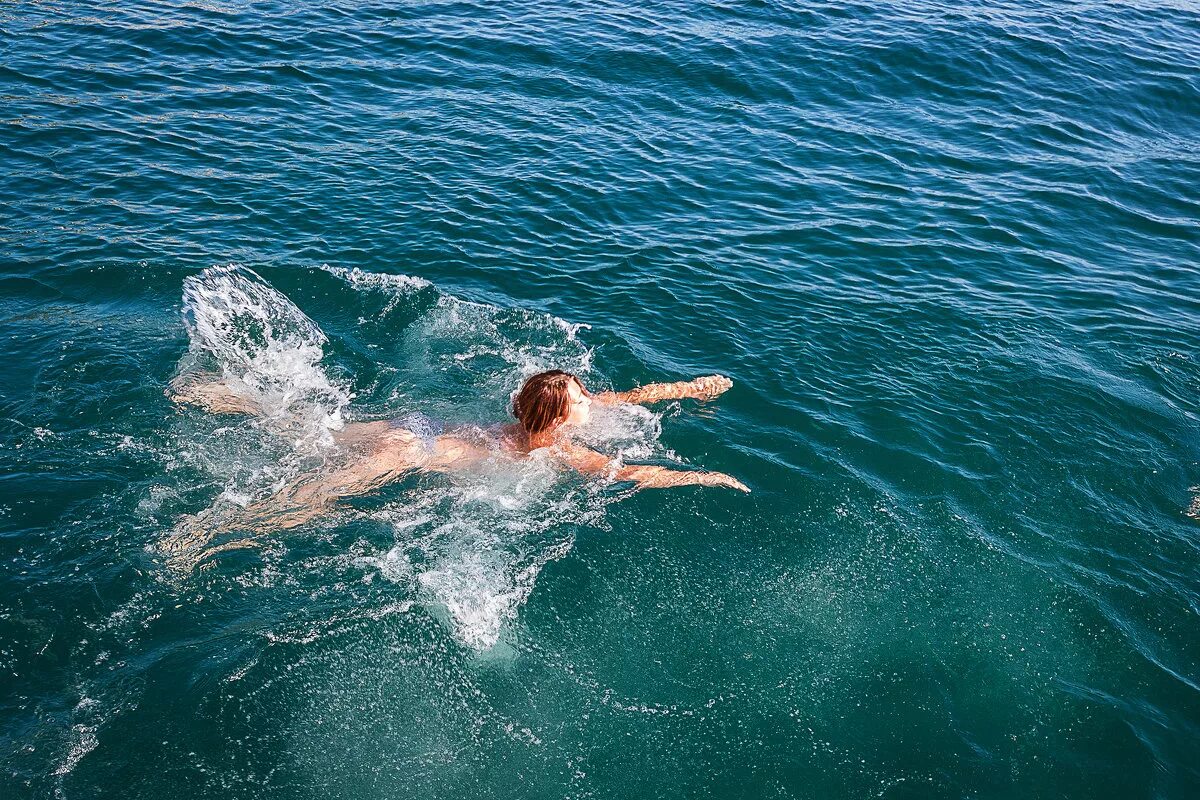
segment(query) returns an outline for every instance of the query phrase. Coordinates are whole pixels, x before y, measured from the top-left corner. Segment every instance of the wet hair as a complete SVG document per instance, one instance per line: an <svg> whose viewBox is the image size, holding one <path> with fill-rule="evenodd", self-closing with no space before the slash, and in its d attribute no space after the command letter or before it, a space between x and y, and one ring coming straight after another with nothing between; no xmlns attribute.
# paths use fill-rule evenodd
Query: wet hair
<svg viewBox="0 0 1200 800"><path fill-rule="evenodd" d="M536 374L528 378L513 399L513 413L529 435L539 434L555 427L569 416L571 403L569 385L573 382L579 383L581 390L583 385L574 374L560 370L551 370Z"/></svg>

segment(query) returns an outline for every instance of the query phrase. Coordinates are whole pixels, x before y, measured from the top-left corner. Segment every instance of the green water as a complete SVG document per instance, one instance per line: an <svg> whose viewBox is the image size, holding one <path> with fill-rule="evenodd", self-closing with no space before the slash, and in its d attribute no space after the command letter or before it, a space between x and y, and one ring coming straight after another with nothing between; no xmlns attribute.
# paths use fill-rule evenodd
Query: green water
<svg viewBox="0 0 1200 800"><path fill-rule="evenodd" d="M1187 514L1199 478L1200 16L1188 3L919 4L9 3L0 8L0 338L0 797L408 798L412 797L1191 798L1200 790L1200 528ZM343 422L422 412L451 425L505 423L509 395L532 370L573 369L597 389L723 373L736 383L721 399L602 414L588 441L629 461L730 472L754 492L691 488L634 494L537 463L406 479L303 528L173 571L159 547L187 515L226 513L328 457L328 432ZM245 376L280 415L265 423L173 407L163 390L178 372L199 367Z"/></svg>

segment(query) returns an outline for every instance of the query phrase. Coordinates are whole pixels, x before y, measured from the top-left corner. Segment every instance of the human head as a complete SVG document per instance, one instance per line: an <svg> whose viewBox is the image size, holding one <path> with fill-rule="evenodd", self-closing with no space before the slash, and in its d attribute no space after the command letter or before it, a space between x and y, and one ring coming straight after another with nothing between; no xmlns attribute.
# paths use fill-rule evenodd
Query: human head
<svg viewBox="0 0 1200 800"><path fill-rule="evenodd" d="M527 433L531 436L548 432L563 424L584 425L590 418L590 396L579 379L573 374L560 370L551 370L536 374L527 379L513 400L513 412Z"/></svg>

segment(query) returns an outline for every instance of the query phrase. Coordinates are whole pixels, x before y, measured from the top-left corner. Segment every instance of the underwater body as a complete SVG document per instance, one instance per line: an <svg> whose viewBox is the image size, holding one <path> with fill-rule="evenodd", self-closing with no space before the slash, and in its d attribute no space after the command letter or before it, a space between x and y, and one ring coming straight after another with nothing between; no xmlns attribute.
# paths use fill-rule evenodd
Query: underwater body
<svg viewBox="0 0 1200 800"><path fill-rule="evenodd" d="M930 4L926 3L9 3L0 8L0 337L0 798L397 798L418 797L1191 798L1200 790L1200 475L1200 12L1188 2ZM454 475L411 475L307 525L177 564L162 546L184 525L232 514L330 459L335 432L349 422L403 417L436 427L503 425L522 379L545 368L573 370L595 391L722 373L735 383L719 400L598 409L586 443L625 462L725 471L749 484L752 494L694 487L645 492L571 473L547 458L487 462ZM169 400L170 381L197 370L217 372L269 411L261 419L211 414Z"/></svg>

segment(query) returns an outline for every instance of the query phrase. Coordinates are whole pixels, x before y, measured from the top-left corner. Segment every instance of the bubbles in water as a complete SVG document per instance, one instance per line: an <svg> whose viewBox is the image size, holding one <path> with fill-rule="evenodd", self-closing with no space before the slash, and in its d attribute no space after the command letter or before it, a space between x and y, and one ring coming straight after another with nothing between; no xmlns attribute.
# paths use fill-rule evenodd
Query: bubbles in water
<svg viewBox="0 0 1200 800"><path fill-rule="evenodd" d="M594 403L591 410L592 417L590 423L579 431L576 437L581 443L618 459L648 460L656 458L678 461L678 456L672 451L663 448L659 442L663 412L656 412L641 406L631 405L612 406Z"/></svg>
<svg viewBox="0 0 1200 800"><path fill-rule="evenodd" d="M500 638L503 625L511 621L532 590L537 577L544 565L569 553L577 526L602 526L606 499L594 484L564 478L550 459L537 456L521 461L500 457L476 469L448 476L448 482L415 488L374 515L393 526L397 543L385 554L360 559L361 564L378 569L385 578L410 587L425 604L444 613L457 640L479 651L493 647Z"/></svg>
<svg viewBox="0 0 1200 800"><path fill-rule="evenodd" d="M92 751L97 746L96 727L77 724L71 728L71 739L66 756L54 771L54 776L62 776L71 772L83 757Z"/></svg>
<svg viewBox="0 0 1200 800"><path fill-rule="evenodd" d="M518 459L500 452L464 471L415 479L401 493L376 500L369 516L393 527L394 545L375 553L359 551L358 566L377 573L443 618L457 641L481 651L493 647L531 592L544 565L568 553L579 527L604 527L604 506L615 497L598 483L567 472L547 455ZM184 306L192 346L185 369L209 369L219 374L230 393L253 404L264 420L222 427L200 439L192 461L226 477L218 503L243 506L295 472L296 456L328 448L353 395L330 377L323 365L327 335L281 293L243 266L214 267L184 282ZM506 420L511 396L529 374L556 367L589 376L593 353L578 336L586 326L573 325L551 315L472 302L441 293L424 279L325 266L320 269L351 286L368 307L367 294L384 293L388 298L383 315L420 293L434 291L437 298L408 318L402 331L388 331L389 341L359 343L379 347L399 383L391 398L371 410L373 416L399 417L414 411L438 415L484 442L494 441L494 431L477 426ZM593 423L580 433L585 443L618 459L675 459L658 444L662 416L639 407L597 407ZM282 453L263 444L263 434L285 443ZM374 326L360 327L350 335L379 336Z"/></svg>

